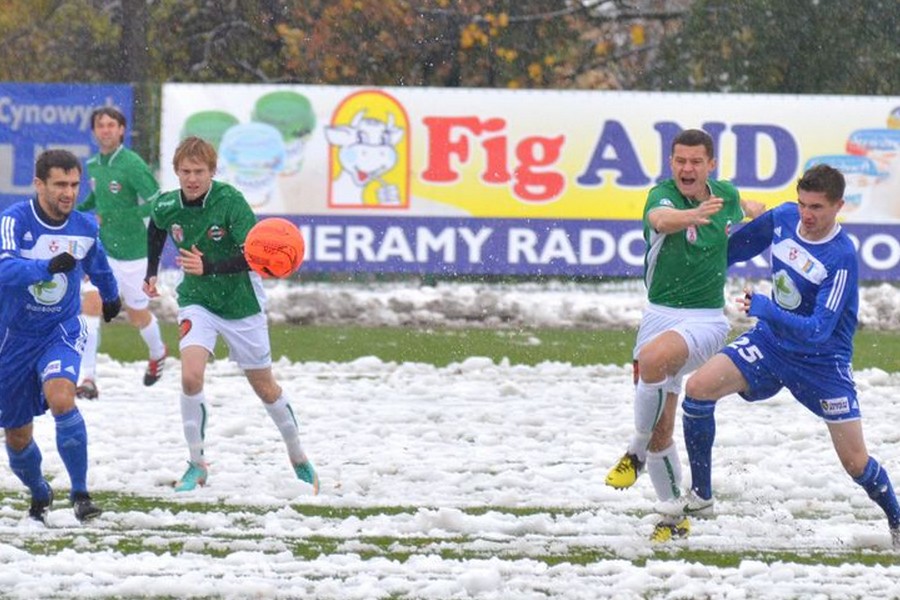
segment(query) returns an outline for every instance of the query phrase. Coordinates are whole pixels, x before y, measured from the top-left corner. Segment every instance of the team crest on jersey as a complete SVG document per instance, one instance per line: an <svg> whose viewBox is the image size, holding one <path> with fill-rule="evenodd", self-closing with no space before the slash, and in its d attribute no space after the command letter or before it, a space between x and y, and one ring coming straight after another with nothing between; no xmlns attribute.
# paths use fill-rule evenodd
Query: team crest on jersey
<svg viewBox="0 0 900 600"><path fill-rule="evenodd" d="M222 240L225 236L227 232L225 229L218 225L213 225L208 228L207 233L207 238L213 241L217 242Z"/></svg>
<svg viewBox="0 0 900 600"><path fill-rule="evenodd" d="M802 297L794 282L785 270L781 270L773 275L773 295L777 303L786 309L792 310L798 307L801 303Z"/></svg>
<svg viewBox="0 0 900 600"><path fill-rule="evenodd" d="M687 241L692 244L696 243L698 236L697 228L693 224L687 228L685 233Z"/></svg>
<svg viewBox="0 0 900 600"><path fill-rule="evenodd" d="M121 191L122 187L120 183L118 181L112 180L110 182L108 186L109 191L113 194L117 194Z"/></svg>
<svg viewBox="0 0 900 600"><path fill-rule="evenodd" d="M55 239L51 239L48 245L48 248L54 256L58 252L59 248L59 244L57 240Z"/></svg>
<svg viewBox="0 0 900 600"><path fill-rule="evenodd" d="M171 226L171 235L173 239L176 243L181 243L184 239L184 233L183 229L180 225L176 223Z"/></svg>
<svg viewBox="0 0 900 600"><path fill-rule="evenodd" d="M726 237L730 236L733 224L731 220L726 221L724 232L725 230Z"/></svg>

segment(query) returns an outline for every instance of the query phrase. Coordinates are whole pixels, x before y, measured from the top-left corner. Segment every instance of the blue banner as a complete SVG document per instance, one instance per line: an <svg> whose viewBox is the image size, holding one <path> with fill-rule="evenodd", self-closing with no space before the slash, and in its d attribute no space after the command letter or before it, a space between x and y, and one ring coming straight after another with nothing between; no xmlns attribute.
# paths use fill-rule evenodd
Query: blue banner
<svg viewBox="0 0 900 600"><path fill-rule="evenodd" d="M641 277L643 272L644 245L641 222L628 220L477 219L469 218L383 217L342 217L279 215L290 220L301 228L306 244L306 257L301 272L410 273L442 275L491 275ZM843 224L859 250L860 278L864 280L900 280L900 225ZM768 262L763 255L745 264L735 265L730 271L731 276L768 277Z"/></svg>
<svg viewBox="0 0 900 600"><path fill-rule="evenodd" d="M133 92L129 85L7 83L0 83L0 211L14 202L33 196L34 163L39 154L49 148L67 149L83 160L98 151L92 136L90 114L96 108L102 106L115 106L125 115L130 126L132 119ZM130 138L130 127L126 131L126 146ZM87 194L86 186L82 185L81 197Z"/></svg>

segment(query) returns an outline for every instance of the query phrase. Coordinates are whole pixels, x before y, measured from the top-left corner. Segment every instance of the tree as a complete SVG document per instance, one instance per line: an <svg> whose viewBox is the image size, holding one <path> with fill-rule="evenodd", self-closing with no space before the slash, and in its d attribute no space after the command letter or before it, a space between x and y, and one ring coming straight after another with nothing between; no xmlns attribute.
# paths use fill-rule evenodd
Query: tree
<svg viewBox="0 0 900 600"><path fill-rule="evenodd" d="M900 46L897 42L897 24L900 20L900 4L895 0L861 0L855 3L836 0L808 0L789 2L777 0L698 0L693 3L681 32L663 41L660 60L640 85L649 89L742 92L859 94L896 94L900 88Z"/></svg>

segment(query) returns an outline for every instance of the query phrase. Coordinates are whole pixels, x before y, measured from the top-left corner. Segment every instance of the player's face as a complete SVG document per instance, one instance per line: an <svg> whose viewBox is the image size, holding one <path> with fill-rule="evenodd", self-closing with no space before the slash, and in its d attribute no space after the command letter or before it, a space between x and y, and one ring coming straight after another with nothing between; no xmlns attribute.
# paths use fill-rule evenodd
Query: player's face
<svg viewBox="0 0 900 600"><path fill-rule="evenodd" d="M832 202L828 200L824 192L815 192L798 190L798 202L801 224L800 232L804 238L815 241L823 238L831 232L835 224L837 215L844 204L843 200Z"/></svg>
<svg viewBox="0 0 900 600"><path fill-rule="evenodd" d="M50 169L46 182L35 177L34 183L41 208L52 218L56 220L64 220L74 209L78 194L81 176L81 172L77 169L73 169L66 171L60 168L55 167Z"/></svg>
<svg viewBox="0 0 900 600"><path fill-rule="evenodd" d="M101 153L108 154L112 152L120 145L126 128L113 118L107 115L101 115L94 121L93 128L93 132L99 146Z"/></svg>
<svg viewBox="0 0 900 600"><path fill-rule="evenodd" d="M180 186L185 198L190 201L198 199L205 194L210 189L214 172L210 170L206 163L192 158L186 158L181 160L176 170L176 174L179 180Z"/></svg>
<svg viewBox="0 0 900 600"><path fill-rule="evenodd" d="M715 168L715 160L707 155L704 145L690 146L675 144L670 161L673 178L679 191L687 198L698 200L704 200L708 197L707 180L709 175Z"/></svg>

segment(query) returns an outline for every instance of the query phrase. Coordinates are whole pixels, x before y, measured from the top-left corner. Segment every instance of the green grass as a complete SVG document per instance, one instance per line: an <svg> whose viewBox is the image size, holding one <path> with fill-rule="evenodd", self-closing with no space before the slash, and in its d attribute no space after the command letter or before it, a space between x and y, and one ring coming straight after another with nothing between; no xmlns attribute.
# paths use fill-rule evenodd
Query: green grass
<svg viewBox="0 0 900 600"><path fill-rule="evenodd" d="M469 329L417 329L394 327L315 326L272 325L270 331L274 358L284 356L295 362L347 362L365 356L375 356L387 362L421 362L442 366L474 356L488 357L497 362L506 358L513 364L533 365L545 361L567 362L576 365L607 364L626 364L631 362L631 352L635 334L633 330L602 330L586 331L566 329L507 330ZM889 372L900 372L900 332L885 332L861 330L856 335L854 367L860 369L876 367ZM100 351L124 362L144 360L146 356L144 347L136 330L125 322L103 326ZM163 324L163 336L173 353L177 354L177 327L173 324ZM224 347L220 344L219 356L227 356Z"/></svg>
<svg viewBox="0 0 900 600"><path fill-rule="evenodd" d="M349 547L363 559L382 558L403 563L414 556L438 555L447 560L491 559L540 561L550 566L566 563L584 565L606 560L627 560L642 566L653 560L678 560L719 567L738 568L743 561L752 560L768 564L783 563L802 565L841 565L846 564L891 566L899 564L894 551L871 549L718 549L714 550L676 546L659 546L643 556L623 556L614 545L585 546L578 543L540 544L524 550L515 536L499 536L488 532L490 549L485 548L486 538L481 534L449 533L445 535L322 535L300 536L285 533L275 545L260 525L268 514L285 509L229 502L211 507L203 502L180 502L163 498L111 492L95 492L98 502L125 517L123 522L112 522L99 527L51 528L52 536L30 536L21 540L21 547L36 556L54 556L75 546L82 552L115 551L124 555L180 553L188 540L195 542L189 552L221 558L235 551L252 549L262 554L281 553L285 548L298 560L312 560L323 554L347 553ZM393 505L356 507L350 506L338 507L292 503L290 507L300 515L332 521L333 529L340 529L340 521L349 520L356 522L375 516L388 518L438 507ZM473 506L459 509L466 515L481 515L487 512L520 516L543 515L556 519L591 510L584 508ZM126 524L130 512L146 514L157 512L170 513L179 524L173 524L163 519L159 526L147 525L136 528ZM213 511L233 525L209 530L193 525L195 515L204 515ZM23 494L0 494L0 505L23 513L28 507Z"/></svg>

